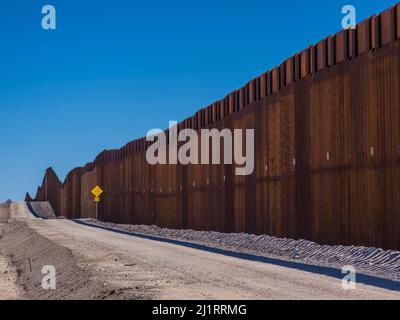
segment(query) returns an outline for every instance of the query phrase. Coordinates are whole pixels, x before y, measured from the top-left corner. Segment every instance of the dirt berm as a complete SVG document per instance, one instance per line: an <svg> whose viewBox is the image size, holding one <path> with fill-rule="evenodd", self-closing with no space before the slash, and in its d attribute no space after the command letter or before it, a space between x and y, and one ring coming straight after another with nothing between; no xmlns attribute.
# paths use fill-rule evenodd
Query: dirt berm
<svg viewBox="0 0 400 320"><path fill-rule="evenodd" d="M151 296L143 294L143 290L136 290L136 288L126 288L122 292L120 286L114 286L108 281L106 272L101 272L96 267L97 261L89 261L87 257L83 257L39 234L27 226L27 221L10 219L8 208L1 206L0 211L0 271L4 272L0 277L0 287L4 293L0 295L0 299L130 299L142 299L151 298ZM57 271L56 282L56 290L44 290L42 286L42 279L46 276L42 272L42 268L47 265L54 266ZM7 286L1 283L8 279Z"/></svg>

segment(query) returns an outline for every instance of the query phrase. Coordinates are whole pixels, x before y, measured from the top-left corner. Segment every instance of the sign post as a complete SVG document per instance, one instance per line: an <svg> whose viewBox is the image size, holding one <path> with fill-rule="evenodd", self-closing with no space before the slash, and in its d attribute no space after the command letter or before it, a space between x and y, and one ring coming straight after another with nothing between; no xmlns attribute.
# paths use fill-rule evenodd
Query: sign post
<svg viewBox="0 0 400 320"><path fill-rule="evenodd" d="M98 220L98 205L100 201L100 196L103 192L103 191L98 185L91 191L94 196L94 200L96 204L96 220Z"/></svg>

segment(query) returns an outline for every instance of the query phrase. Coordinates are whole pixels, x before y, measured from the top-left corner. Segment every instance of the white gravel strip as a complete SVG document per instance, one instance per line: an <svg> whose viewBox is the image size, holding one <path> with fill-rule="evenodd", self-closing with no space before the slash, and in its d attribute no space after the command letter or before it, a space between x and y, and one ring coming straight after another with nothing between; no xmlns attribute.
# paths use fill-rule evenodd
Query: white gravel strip
<svg viewBox="0 0 400 320"><path fill-rule="evenodd" d="M231 234L209 231L180 230L160 228L156 226L134 225L117 224L97 221L94 219L82 219L84 222L125 232L129 232L147 235L157 236L170 239L186 241L223 249L265 256L286 260L300 262L329 267L341 268L346 265L352 265L360 272L389 279L400 281L400 252L392 250L387 251L373 247L337 246L320 245L310 241L271 237L267 235L254 235L242 233L236 234Z"/></svg>

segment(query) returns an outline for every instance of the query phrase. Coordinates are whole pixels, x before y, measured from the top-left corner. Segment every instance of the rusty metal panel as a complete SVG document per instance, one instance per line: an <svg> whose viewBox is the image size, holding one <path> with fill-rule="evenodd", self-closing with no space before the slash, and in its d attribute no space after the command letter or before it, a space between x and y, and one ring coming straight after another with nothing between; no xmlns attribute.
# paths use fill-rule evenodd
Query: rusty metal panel
<svg viewBox="0 0 400 320"><path fill-rule="evenodd" d="M370 45L369 40L370 42L370 21L369 19L364 21L357 25L357 51L358 55L364 54L365 53L369 51Z"/></svg>
<svg viewBox="0 0 400 320"><path fill-rule="evenodd" d="M395 7L395 23L396 37L394 38L399 39L400 37L400 4L397 4Z"/></svg>
<svg viewBox="0 0 400 320"><path fill-rule="evenodd" d="M260 78L258 77L253 80L254 86L254 101L258 101L260 98Z"/></svg>
<svg viewBox="0 0 400 320"><path fill-rule="evenodd" d="M201 111L198 111L196 114L196 129L201 127Z"/></svg>
<svg viewBox="0 0 400 320"><path fill-rule="evenodd" d="M225 105L226 100L225 99L218 101L218 120L220 120L224 119L225 115ZM199 127L195 128L198 129L198 128Z"/></svg>
<svg viewBox="0 0 400 320"><path fill-rule="evenodd" d="M277 235L282 233L282 229L281 221L282 223L281 192L282 184L280 178L282 174L281 158L282 154L281 149L281 121L279 103L276 101L268 105L268 141L267 162L266 166L268 183L268 227L268 234Z"/></svg>
<svg viewBox="0 0 400 320"><path fill-rule="evenodd" d="M232 94L229 94L228 99L228 114L232 114L234 111L235 100L234 93L230 93Z"/></svg>
<svg viewBox="0 0 400 320"><path fill-rule="evenodd" d="M380 17L378 16L374 16L370 18L370 49L376 50L375 49L379 48L380 38L379 25L380 27Z"/></svg>
<svg viewBox="0 0 400 320"><path fill-rule="evenodd" d="M81 186L82 186L81 191L81 218L95 218L96 209L95 208L95 203L91 191L94 187L94 186L98 185L97 178L97 167L90 171L85 173L82 177Z"/></svg>
<svg viewBox="0 0 400 320"><path fill-rule="evenodd" d="M210 116L209 115L209 109L208 107L204 109L204 124L206 127L209 123Z"/></svg>
<svg viewBox="0 0 400 320"><path fill-rule="evenodd" d="M208 114L207 125L212 124L213 122L213 106L211 105L207 107Z"/></svg>
<svg viewBox="0 0 400 320"><path fill-rule="evenodd" d="M313 80L310 87L310 154L311 186L311 211L314 218L311 224L311 234L314 239L320 239L325 243L336 243L336 237L340 231L340 218L335 215L334 187L335 179L335 173L334 168L340 156L335 146L334 134L335 113L340 111L335 106L334 82L334 78L326 78L325 74L318 79ZM322 211L327 212L322 216L315 214Z"/></svg>
<svg viewBox="0 0 400 320"><path fill-rule="evenodd" d="M304 78L310 74L310 64L309 49L306 49L302 51L300 55L301 59L301 78Z"/></svg>
<svg viewBox="0 0 400 320"><path fill-rule="evenodd" d="M388 44L392 42L395 38L395 8L391 8L387 10L380 14L380 44L383 46Z"/></svg>
<svg viewBox="0 0 400 320"><path fill-rule="evenodd" d="M234 93L234 112L238 112L240 109L240 94L239 90L236 90Z"/></svg>
<svg viewBox="0 0 400 320"><path fill-rule="evenodd" d="M224 116L223 111L224 110L223 105L223 100L219 100L221 101L216 102L215 106L216 116L216 121L220 121L222 120Z"/></svg>
<svg viewBox="0 0 400 320"><path fill-rule="evenodd" d="M221 120L222 120L226 117L228 116L228 108L229 100L228 96L226 97L222 100L221 101Z"/></svg>
<svg viewBox="0 0 400 320"><path fill-rule="evenodd" d="M267 117L267 107L268 105L266 100L262 100L255 104L255 169L257 182L256 185L256 206L255 210L256 214L255 218L256 224L256 234L263 234L268 229L267 218L267 203L268 199L267 190L267 148L264 146L267 146L268 127L267 126L268 122Z"/></svg>
<svg viewBox="0 0 400 320"><path fill-rule="evenodd" d="M266 90L267 90L266 92L267 96L272 95L273 91L272 86L272 72L267 72L266 75L266 86L267 86Z"/></svg>
<svg viewBox="0 0 400 320"><path fill-rule="evenodd" d="M324 40L320 42L319 42L316 47L317 63L316 62L317 67L317 71L321 71L321 70L326 68L327 64L328 57L327 56L327 42L328 41Z"/></svg>
<svg viewBox="0 0 400 320"><path fill-rule="evenodd" d="M294 57L294 82L300 80L301 78L301 56L302 55L298 54Z"/></svg>
<svg viewBox="0 0 400 320"><path fill-rule="evenodd" d="M81 177L83 170L83 168L77 168L73 170L72 179L72 195L71 199L72 203L72 216L75 218L80 218L81 216L81 210L80 212L81 206Z"/></svg>
<svg viewBox="0 0 400 320"><path fill-rule="evenodd" d="M256 90L255 81L253 80L246 85L248 92L248 104L249 104L253 103L256 99Z"/></svg>
<svg viewBox="0 0 400 320"><path fill-rule="evenodd" d="M294 80L295 72L294 70L295 66L295 61L294 57L292 57L285 62L285 85L287 85L291 84Z"/></svg>
<svg viewBox="0 0 400 320"><path fill-rule="evenodd" d="M222 111L221 109L221 111L223 115L222 118L222 120L226 117L228 116L229 104L229 98L228 96L223 99L223 105L221 104Z"/></svg>
<svg viewBox="0 0 400 320"><path fill-rule="evenodd" d="M271 77L272 77L271 81L272 85L272 94L278 92L280 89L280 67L273 69L271 73Z"/></svg>
<svg viewBox="0 0 400 320"><path fill-rule="evenodd" d="M398 233L395 228L391 224L398 222L399 205L395 199L400 195L398 185L398 171L389 164L399 163L400 157L400 134L399 127L394 119L399 119L399 113L398 102L400 97L398 88L399 82L399 62L398 55L389 45L381 50L379 61L377 61L378 66L375 76L378 81L377 91L378 97L377 103L378 107L378 145L376 153L374 151L374 157L376 157L376 163L385 163L385 166L379 170L378 181L385 181L384 185L379 188L381 192L377 210L381 212L381 220L382 230L378 231L380 235L379 241L386 247L390 246L395 243L399 243L400 238Z"/></svg>
<svg viewBox="0 0 400 320"><path fill-rule="evenodd" d="M245 88L243 87L240 89L239 90L237 95L238 97L238 110L240 110L245 107L246 102L245 93L246 95Z"/></svg>
<svg viewBox="0 0 400 320"><path fill-rule="evenodd" d="M357 54L356 48L357 46L357 42L356 35L357 37L357 32L358 31L351 29L347 31L348 37L348 58L355 58Z"/></svg>
<svg viewBox="0 0 400 320"><path fill-rule="evenodd" d="M238 90L235 90L232 94L232 113L234 113L238 111L238 107L239 101L238 97L239 93L238 95Z"/></svg>
<svg viewBox="0 0 400 320"><path fill-rule="evenodd" d="M282 230L279 236L283 236L296 237L296 216L295 185L296 185L295 176L295 97L293 89L289 91L279 99L280 122L281 166L281 174L279 178L281 185L281 204Z"/></svg>
<svg viewBox="0 0 400 320"><path fill-rule="evenodd" d="M310 61L310 70L311 74L315 74L313 73L317 72L317 48L316 46L312 46L311 48L310 46L310 57L309 55Z"/></svg>
<svg viewBox="0 0 400 320"><path fill-rule="evenodd" d="M260 76L259 80L260 84L260 97L261 99L267 96L267 76L264 72L264 74Z"/></svg>
<svg viewBox="0 0 400 320"><path fill-rule="evenodd" d="M245 209L244 213L245 217L245 225L244 232L251 234L255 234L256 232L256 181L257 181L255 172L253 171L251 174L244 177L244 183ZM251 130L255 130L255 116L254 109L251 109L251 112L247 112L243 117L242 129L245 130L249 129ZM246 143L244 140L243 147L244 148L246 147Z"/></svg>
<svg viewBox="0 0 400 320"><path fill-rule="evenodd" d="M335 37L331 37L333 36L327 38L327 66L330 67L334 65L335 63Z"/></svg>
<svg viewBox="0 0 400 320"><path fill-rule="evenodd" d="M285 63L284 63L279 66L279 90L285 87L286 85L286 67Z"/></svg>
<svg viewBox="0 0 400 320"><path fill-rule="evenodd" d="M217 121L218 119L219 121L218 116L218 110L219 112L218 108L217 103L213 103L215 104L212 104L211 109L212 107L212 121L213 123Z"/></svg>
<svg viewBox="0 0 400 320"><path fill-rule="evenodd" d="M232 181L233 185L233 199L230 200L233 201L234 227L234 232L240 232L240 230L245 230L246 226L246 218L245 214L246 206L245 208L246 200L245 193L244 176L233 175ZM239 129L245 129L245 119L242 117L235 117L232 121L232 128Z"/></svg>
<svg viewBox="0 0 400 320"><path fill-rule="evenodd" d="M377 91L380 97L378 101L381 107L382 122L380 124L380 147L377 153L385 155L379 160L386 163L379 181L384 181L382 188L384 192L383 202L378 210L384 212L382 224L384 228L383 232L385 237L382 240L385 247L396 247L396 244L400 244L400 234L399 230L400 220L400 203L398 200L400 197L400 168L394 164L400 163L400 127L397 120L400 119L400 110L399 106L400 92L398 89L400 84L400 74L398 71L400 67L400 62L397 50L386 47L379 63L378 83L379 83Z"/></svg>
<svg viewBox="0 0 400 320"><path fill-rule="evenodd" d="M310 114L309 91L310 81L301 81L295 88L295 140L296 178L296 236L302 238L310 238L311 232L311 174L309 157L310 151Z"/></svg>
<svg viewBox="0 0 400 320"><path fill-rule="evenodd" d="M344 61L347 57L348 48L347 47L347 30L343 30L335 35L335 44L336 48L335 53L335 63L339 63Z"/></svg>
<svg viewBox="0 0 400 320"><path fill-rule="evenodd" d="M200 122L199 126L202 127L205 125L205 110L203 109L201 109L199 113L200 121Z"/></svg>

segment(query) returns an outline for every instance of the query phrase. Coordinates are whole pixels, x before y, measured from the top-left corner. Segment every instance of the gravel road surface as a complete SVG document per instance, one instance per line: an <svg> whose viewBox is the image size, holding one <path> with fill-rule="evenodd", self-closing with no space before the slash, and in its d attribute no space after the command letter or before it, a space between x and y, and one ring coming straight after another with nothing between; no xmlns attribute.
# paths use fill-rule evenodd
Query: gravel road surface
<svg viewBox="0 0 400 320"><path fill-rule="evenodd" d="M357 290L343 290L340 279L321 274L228 256L169 243L150 240L112 232L82 225L68 220L41 220L32 218L23 203L11 205L11 216L8 222L2 224L3 236L0 241L1 253L10 260L17 270L18 278L16 282L28 298L43 299L228 299L400 299L400 292L363 284L357 284ZM57 286L55 290L44 290L41 285L43 277L42 268L49 265L55 267Z"/></svg>

